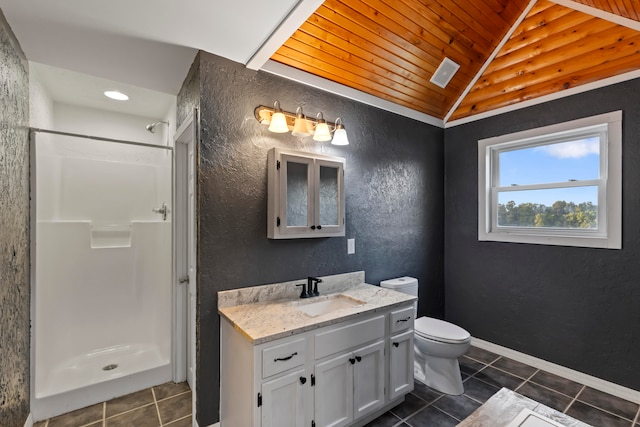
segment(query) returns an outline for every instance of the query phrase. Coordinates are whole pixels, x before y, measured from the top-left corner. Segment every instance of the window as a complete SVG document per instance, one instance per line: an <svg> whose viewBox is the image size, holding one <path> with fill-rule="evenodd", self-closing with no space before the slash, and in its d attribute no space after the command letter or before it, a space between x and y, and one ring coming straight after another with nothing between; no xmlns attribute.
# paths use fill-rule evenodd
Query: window
<svg viewBox="0 0 640 427"><path fill-rule="evenodd" d="M478 141L479 186L478 240L621 249L621 167L622 111L617 111L601 115L531 130L486 139Z"/></svg>

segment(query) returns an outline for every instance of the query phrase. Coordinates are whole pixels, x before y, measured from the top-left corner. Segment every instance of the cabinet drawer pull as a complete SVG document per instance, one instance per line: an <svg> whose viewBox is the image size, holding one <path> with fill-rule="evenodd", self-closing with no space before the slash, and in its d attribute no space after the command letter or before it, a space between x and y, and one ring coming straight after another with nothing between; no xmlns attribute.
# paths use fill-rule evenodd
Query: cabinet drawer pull
<svg viewBox="0 0 640 427"><path fill-rule="evenodd" d="M276 358L275 357L274 362L282 361L286 361L291 359L299 353L295 352L294 353L287 357L281 358Z"/></svg>
<svg viewBox="0 0 640 427"><path fill-rule="evenodd" d="M397 348L398 346L399 348L399 343L395 342L394 341L393 346Z"/></svg>
<svg viewBox="0 0 640 427"><path fill-rule="evenodd" d="M397 323L402 322L406 322L410 320L411 318L411 316L408 317L404 319L399 319L395 322Z"/></svg>

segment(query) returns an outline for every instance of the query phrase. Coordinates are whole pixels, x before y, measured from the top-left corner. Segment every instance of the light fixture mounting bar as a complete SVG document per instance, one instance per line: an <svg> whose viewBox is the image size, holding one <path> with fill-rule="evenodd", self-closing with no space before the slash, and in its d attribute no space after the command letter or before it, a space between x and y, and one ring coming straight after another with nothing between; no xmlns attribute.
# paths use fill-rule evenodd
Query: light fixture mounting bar
<svg viewBox="0 0 640 427"><path fill-rule="evenodd" d="M255 108L254 113L255 118L262 124L269 124L271 121L271 116L277 111L272 107L261 105ZM286 119L287 125L290 131L293 131L296 117L297 117L296 113L289 112L283 110L283 115L284 113ZM318 124L318 120L312 117L306 116L306 120L310 123L312 123L314 127ZM333 122L326 121L326 124L332 129L336 129L336 124Z"/></svg>

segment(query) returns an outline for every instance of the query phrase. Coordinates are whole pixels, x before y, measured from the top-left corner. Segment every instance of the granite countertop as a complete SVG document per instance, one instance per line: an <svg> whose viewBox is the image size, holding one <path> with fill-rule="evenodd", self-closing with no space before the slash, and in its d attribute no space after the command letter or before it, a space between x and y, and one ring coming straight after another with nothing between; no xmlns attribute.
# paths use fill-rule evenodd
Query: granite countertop
<svg viewBox="0 0 640 427"><path fill-rule="evenodd" d="M352 277L342 282L339 275L323 277L324 282L319 287L322 295L306 299L299 298L300 288L295 288L295 284L302 281L288 282L280 285L280 291L270 285L219 292L219 314L226 319L254 345L263 343L355 318L362 314L375 312L415 301L417 297L361 282L356 284L358 277ZM337 294L363 302L360 304L317 316L311 316L297 309L301 305L326 300ZM286 290L287 296L281 293Z"/></svg>

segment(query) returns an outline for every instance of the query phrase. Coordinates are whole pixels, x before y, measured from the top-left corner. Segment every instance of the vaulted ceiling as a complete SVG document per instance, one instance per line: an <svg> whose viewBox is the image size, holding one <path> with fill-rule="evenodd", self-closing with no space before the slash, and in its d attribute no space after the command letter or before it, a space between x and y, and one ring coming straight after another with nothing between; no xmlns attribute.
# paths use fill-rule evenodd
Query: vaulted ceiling
<svg viewBox="0 0 640 427"><path fill-rule="evenodd" d="M640 69L640 0L559 0L555 2L545 0L326 0L273 55L272 60L446 121L467 117ZM429 81L445 57L459 64L460 68L446 87L442 89Z"/></svg>
<svg viewBox="0 0 640 427"><path fill-rule="evenodd" d="M209 0L164 1L161 8L156 0L94 2L83 0L0 0L0 7L30 61L175 95L180 87L197 50L203 50L244 64L251 69L259 69L329 90L432 124L446 126L458 119L467 120L557 96L624 79L640 77L640 0L268 0L244 0L240 2L213 2ZM461 65L445 89L433 84L430 80L445 57ZM78 80L51 77L51 85Z"/></svg>

